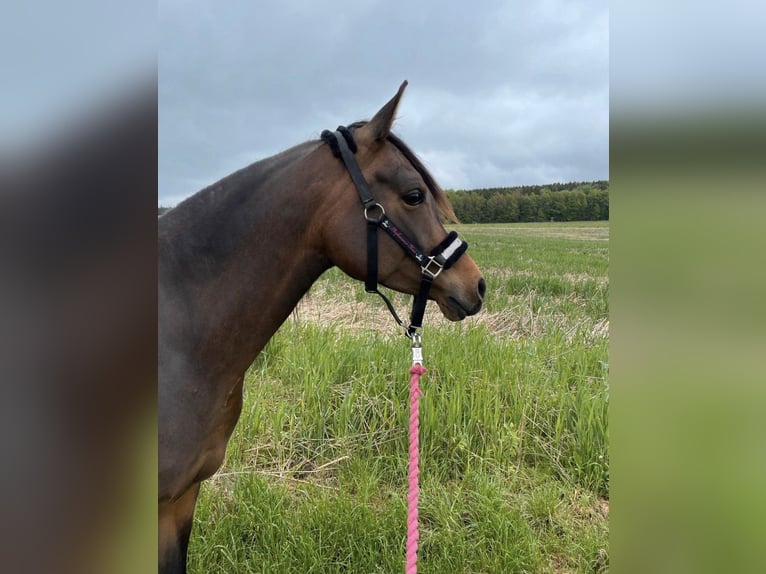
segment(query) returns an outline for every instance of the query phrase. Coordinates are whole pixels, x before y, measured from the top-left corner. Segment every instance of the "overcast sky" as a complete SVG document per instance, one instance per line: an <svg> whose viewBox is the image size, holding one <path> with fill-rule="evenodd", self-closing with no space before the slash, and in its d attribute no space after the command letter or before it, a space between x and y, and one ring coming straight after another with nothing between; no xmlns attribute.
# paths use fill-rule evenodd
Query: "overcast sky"
<svg viewBox="0 0 766 574"><path fill-rule="evenodd" d="M237 169L318 135L324 129L371 117L396 91L403 79L410 81L394 129L419 154L444 188L468 188L608 179L609 27L607 0L554 0L469 2L369 0L325 2L308 0L238 1L162 0L159 5L159 204L172 205Z"/></svg>

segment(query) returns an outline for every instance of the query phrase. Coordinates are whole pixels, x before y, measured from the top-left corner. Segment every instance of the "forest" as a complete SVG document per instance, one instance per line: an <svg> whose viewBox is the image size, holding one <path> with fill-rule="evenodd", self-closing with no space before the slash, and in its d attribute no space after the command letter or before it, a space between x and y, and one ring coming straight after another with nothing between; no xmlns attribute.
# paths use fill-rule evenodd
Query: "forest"
<svg viewBox="0 0 766 574"><path fill-rule="evenodd" d="M466 190L445 190L459 220L463 223L502 223L556 221L592 221L609 219L609 181L556 183L555 184Z"/></svg>

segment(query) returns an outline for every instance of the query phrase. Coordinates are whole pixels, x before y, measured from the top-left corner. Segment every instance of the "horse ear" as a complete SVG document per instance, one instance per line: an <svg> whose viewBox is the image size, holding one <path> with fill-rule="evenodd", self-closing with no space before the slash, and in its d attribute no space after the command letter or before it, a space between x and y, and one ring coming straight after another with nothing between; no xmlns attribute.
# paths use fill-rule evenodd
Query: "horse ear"
<svg viewBox="0 0 766 574"><path fill-rule="evenodd" d="M367 124L358 130L364 134L364 139L370 141L382 141L388 136L395 118L397 107L408 83L406 79L401 85L395 96L384 105Z"/></svg>

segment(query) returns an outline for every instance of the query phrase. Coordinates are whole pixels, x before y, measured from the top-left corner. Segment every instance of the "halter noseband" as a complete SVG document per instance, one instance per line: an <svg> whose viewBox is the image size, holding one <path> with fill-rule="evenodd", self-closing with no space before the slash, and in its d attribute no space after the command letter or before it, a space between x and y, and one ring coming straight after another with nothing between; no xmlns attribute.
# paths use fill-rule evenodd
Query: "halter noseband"
<svg viewBox="0 0 766 574"><path fill-rule="evenodd" d="M410 323L405 332L408 337L412 337L421 327L431 285L442 270L450 268L467 249L468 244L460 239L455 231L451 231L444 240L435 247L428 256L421 252L415 244L388 218L382 205L375 200L355 158L357 147L351 131L347 127L339 126L336 132L322 131L321 138L330 145L334 155L342 160L356 188L362 203L364 216L367 223L367 274L365 282L365 292L377 294L383 299L394 318L401 327L405 326L388 298L378 290L378 227L382 228L420 267L422 276L419 292L414 298L410 319Z"/></svg>

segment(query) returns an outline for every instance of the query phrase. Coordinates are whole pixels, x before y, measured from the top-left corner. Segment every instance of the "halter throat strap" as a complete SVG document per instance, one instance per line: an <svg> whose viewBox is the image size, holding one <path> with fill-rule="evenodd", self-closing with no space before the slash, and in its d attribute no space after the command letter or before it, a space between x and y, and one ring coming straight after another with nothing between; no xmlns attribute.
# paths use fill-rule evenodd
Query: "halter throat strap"
<svg viewBox="0 0 766 574"><path fill-rule="evenodd" d="M334 155L342 160L354 184L364 209L364 217L367 223L367 275L365 281L365 291L379 295L398 324L404 326L390 301L378 288L378 227L382 228L405 252L417 262L421 269L422 278L418 294L414 297L410 323L405 333L410 337L421 327L431 285L441 271L452 266L467 249L468 244L460 239L455 231L451 231L444 240L431 251L430 255L426 256L405 233L388 218L382 205L375 200L355 158L357 147L352 134L348 128L340 126L336 132L322 131L321 138L330 145Z"/></svg>

